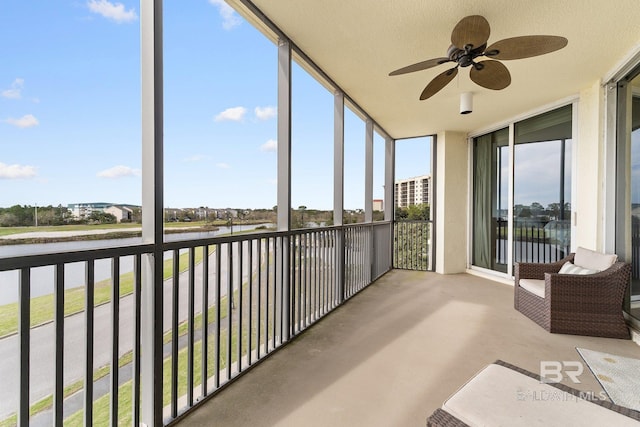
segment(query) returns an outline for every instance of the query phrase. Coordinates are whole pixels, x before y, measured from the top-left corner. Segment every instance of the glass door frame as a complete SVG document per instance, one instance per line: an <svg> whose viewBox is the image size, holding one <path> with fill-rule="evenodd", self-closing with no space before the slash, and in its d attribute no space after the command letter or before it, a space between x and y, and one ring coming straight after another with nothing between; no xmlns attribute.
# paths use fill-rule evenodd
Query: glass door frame
<svg viewBox="0 0 640 427"><path fill-rule="evenodd" d="M631 227L632 223L631 206L631 181L630 177L631 169L630 161L631 145L631 105L634 97L640 97L640 91L634 92L628 88L630 82L640 76L640 62L636 66L632 67L622 76L607 85L607 119L616 124L609 129L615 129L615 133L607 132L608 146L614 153L615 164L606 166L612 169L614 178L609 185L615 186L615 199L609 207L608 212L615 221L609 221L607 230L611 230L613 239L607 239L607 244L613 252L617 254L621 260L632 262L632 256ZM630 300L639 301L640 296L633 298L630 286L625 297L624 310L628 321L637 328L640 328L640 319L629 315Z"/></svg>

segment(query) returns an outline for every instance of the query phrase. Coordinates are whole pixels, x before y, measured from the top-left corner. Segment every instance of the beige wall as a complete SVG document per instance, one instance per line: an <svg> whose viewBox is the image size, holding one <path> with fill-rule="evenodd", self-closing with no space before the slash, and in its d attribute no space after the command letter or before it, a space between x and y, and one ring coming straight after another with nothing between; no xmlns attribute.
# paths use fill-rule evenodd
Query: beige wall
<svg viewBox="0 0 640 427"><path fill-rule="evenodd" d="M451 132L445 131L437 134L437 191L436 210L437 214L436 223L436 272L443 274L460 273L466 271L467 257L467 239L468 185L468 152L466 134L458 132Z"/></svg>
<svg viewBox="0 0 640 427"><path fill-rule="evenodd" d="M575 164L574 183L573 187L575 191L573 211L573 223L574 227L573 248L580 246L595 250L603 250L604 241L603 234L604 169L604 91L599 81L581 91L577 109L577 138L575 145Z"/></svg>

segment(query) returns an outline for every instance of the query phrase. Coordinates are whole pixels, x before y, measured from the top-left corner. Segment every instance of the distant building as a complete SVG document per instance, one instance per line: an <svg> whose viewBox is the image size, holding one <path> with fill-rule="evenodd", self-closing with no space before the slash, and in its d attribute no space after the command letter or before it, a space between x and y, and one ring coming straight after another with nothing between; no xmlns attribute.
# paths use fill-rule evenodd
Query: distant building
<svg viewBox="0 0 640 427"><path fill-rule="evenodd" d="M74 218L80 219L84 219L91 215L94 212L100 212L109 213L115 216L120 223L123 219L128 220L132 220L133 209L140 208L140 206L109 203L101 202L94 202L92 203L82 203L68 204L67 207Z"/></svg>
<svg viewBox="0 0 640 427"><path fill-rule="evenodd" d="M82 203L68 204L67 208L71 211L72 216L79 219L83 219L89 216L92 212L96 211L101 212L105 212L105 209L109 207L114 206L114 203L94 202L96 203Z"/></svg>
<svg viewBox="0 0 640 427"><path fill-rule="evenodd" d="M124 220L129 223L132 219L133 213L133 209L127 206L123 205L114 205L104 209L104 212L114 215L116 218L117 222L121 222Z"/></svg>
<svg viewBox="0 0 640 427"><path fill-rule="evenodd" d="M384 209L384 203L382 199L374 199L373 202L373 211L383 211Z"/></svg>
<svg viewBox="0 0 640 427"><path fill-rule="evenodd" d="M429 203L431 192L431 175L424 175L395 181L395 206L404 208L413 205Z"/></svg>

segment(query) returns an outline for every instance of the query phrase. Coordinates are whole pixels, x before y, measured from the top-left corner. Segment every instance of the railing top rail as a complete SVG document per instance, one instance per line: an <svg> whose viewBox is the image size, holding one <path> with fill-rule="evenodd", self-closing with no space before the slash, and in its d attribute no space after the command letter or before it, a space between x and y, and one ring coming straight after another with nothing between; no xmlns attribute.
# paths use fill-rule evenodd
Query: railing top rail
<svg viewBox="0 0 640 427"><path fill-rule="evenodd" d="M397 223L421 223L419 224L428 223L433 223L433 220L412 220L398 219L400 220L395 220L392 222Z"/></svg>
<svg viewBox="0 0 640 427"><path fill-rule="evenodd" d="M154 244L140 244L135 245L62 252L27 255L0 258L0 271L6 271L24 268L31 268L52 265L103 259L149 253L153 252ZM202 246L237 242L242 241L293 236L314 233L338 230L346 230L355 228L388 226L393 222L387 221L378 221L370 223L362 223L300 229L288 231L271 231L256 233L245 233L220 237L220 236L198 239L163 242L162 247L164 251L177 250Z"/></svg>
<svg viewBox="0 0 640 427"><path fill-rule="evenodd" d="M143 244L139 245L124 246L73 251L28 255L0 258L0 271L14 270L24 268L30 268L69 263L103 259L149 253L153 251L153 244Z"/></svg>

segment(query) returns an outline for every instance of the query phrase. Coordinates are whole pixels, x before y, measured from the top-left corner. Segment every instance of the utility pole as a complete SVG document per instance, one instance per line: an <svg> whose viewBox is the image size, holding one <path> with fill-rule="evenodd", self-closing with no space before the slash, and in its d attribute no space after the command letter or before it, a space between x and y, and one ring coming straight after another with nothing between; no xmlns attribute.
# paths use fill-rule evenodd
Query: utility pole
<svg viewBox="0 0 640 427"><path fill-rule="evenodd" d="M35 227L39 226L38 225L38 207L36 202L35 207Z"/></svg>

